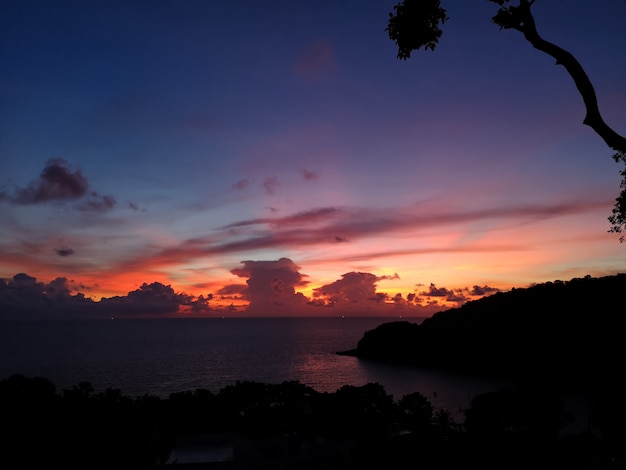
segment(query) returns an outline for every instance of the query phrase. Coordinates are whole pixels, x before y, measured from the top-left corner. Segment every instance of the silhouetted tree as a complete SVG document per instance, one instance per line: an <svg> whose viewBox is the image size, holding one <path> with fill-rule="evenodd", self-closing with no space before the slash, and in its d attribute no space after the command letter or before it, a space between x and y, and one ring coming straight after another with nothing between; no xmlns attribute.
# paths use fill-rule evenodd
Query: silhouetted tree
<svg viewBox="0 0 626 470"><path fill-rule="evenodd" d="M626 137L619 134L606 124L600 112L594 87L582 66L570 52L542 38L537 30L535 21L531 8L536 0L488 0L500 6L491 20L502 29L513 29L521 32L526 40L536 49L553 57L558 65L562 65L573 80L583 100L586 110L583 122L594 130L615 153L613 157L616 162L626 164ZM394 6L394 13L390 13L386 32L398 47L398 58L404 60L410 58L412 51L421 49L434 51L442 34L441 26L447 21L448 17L445 9L441 7L439 0L405 0ZM609 220L611 224L610 232L621 233L626 227L626 168L619 173L622 177L621 190ZM620 236L620 241L624 242L624 236Z"/></svg>
<svg viewBox="0 0 626 470"><path fill-rule="evenodd" d="M433 434L442 439L448 439L452 434L459 433L462 428L461 424L455 421L450 411L446 409L440 408L435 411L432 421Z"/></svg>
<svg viewBox="0 0 626 470"><path fill-rule="evenodd" d="M396 414L396 409L393 396L387 393L382 385L375 383L369 383L362 386L345 385L341 387L333 394L325 393L318 396L314 403L314 410L318 426L318 430L338 436L379 436L387 434Z"/></svg>
<svg viewBox="0 0 626 470"><path fill-rule="evenodd" d="M419 434L423 434L430 430L433 419L434 408L430 401L420 392L414 392L405 395L399 400L398 405L403 416L403 421L410 430Z"/></svg>
<svg viewBox="0 0 626 470"><path fill-rule="evenodd" d="M214 394L207 390L173 393L168 400L148 395L133 399L122 395L118 388L96 393L87 381L59 395L49 380L15 375L0 381L0 468L49 468L61 465L65 469L110 469L127 468L151 470L164 467L177 435L191 436L214 432L230 431L252 443L257 440L262 451L235 457L234 468L419 468L424 470L449 468L514 469L534 468L540 462L550 468L624 468L623 412L615 416L615 406L620 406L624 388L607 390L598 409L596 424L604 431L606 438L597 440L589 434L577 436L575 440L563 439L556 434L564 422L561 400L546 387L505 389L476 396L467 411L465 425L456 427L446 410L436 410L424 396L417 392L406 395L397 404L379 383L369 383L361 387L345 385L333 393L319 393L298 381L275 384L239 382ZM268 437L281 445L281 451L262 446ZM220 409L221 422L214 422L215 411ZM413 432L397 434L394 430L412 428ZM199 419L188 419L197 412Z"/></svg>

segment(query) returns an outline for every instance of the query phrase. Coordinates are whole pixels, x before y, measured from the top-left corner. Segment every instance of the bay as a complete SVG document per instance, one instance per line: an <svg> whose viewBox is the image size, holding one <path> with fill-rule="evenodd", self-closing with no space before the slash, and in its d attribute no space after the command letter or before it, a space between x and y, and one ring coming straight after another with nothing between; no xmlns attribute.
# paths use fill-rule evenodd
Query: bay
<svg viewBox="0 0 626 470"><path fill-rule="evenodd" d="M408 393L419 392L426 396L436 408L445 408L458 417L474 395L506 385L503 381L481 379L410 366L386 364L335 354L339 351L354 348L365 332L393 318L251 318L67 320L1 322L0 327L0 379L15 373L48 378L61 390L71 388L82 382L89 382L95 390L118 389L127 396L153 395L164 398L176 392L206 389L216 393L224 387L244 380L268 383L298 381L320 392L333 392L345 385L361 386L370 383L379 383L397 400ZM422 319L406 319L418 323Z"/></svg>

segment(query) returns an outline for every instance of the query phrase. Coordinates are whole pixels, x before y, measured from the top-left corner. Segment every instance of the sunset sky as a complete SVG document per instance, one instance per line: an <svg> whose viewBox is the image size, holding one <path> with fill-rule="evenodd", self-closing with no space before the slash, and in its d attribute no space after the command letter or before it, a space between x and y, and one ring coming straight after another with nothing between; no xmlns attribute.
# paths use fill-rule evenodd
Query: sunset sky
<svg viewBox="0 0 626 470"><path fill-rule="evenodd" d="M570 77L554 60L531 47L517 31L502 31L490 21L498 6L485 0L442 0L449 15L437 51L420 51L404 62L384 30L396 1L308 0L299 1L123 0L3 0L0 13L0 317L29 315L154 314L355 315L424 316L484 295L541 282L626 272L626 248L607 222L619 190L621 168L604 142L582 122L585 109ZM533 9L540 35L573 53L592 79L605 121L622 135L626 133L626 2L622 0L537 0Z"/></svg>

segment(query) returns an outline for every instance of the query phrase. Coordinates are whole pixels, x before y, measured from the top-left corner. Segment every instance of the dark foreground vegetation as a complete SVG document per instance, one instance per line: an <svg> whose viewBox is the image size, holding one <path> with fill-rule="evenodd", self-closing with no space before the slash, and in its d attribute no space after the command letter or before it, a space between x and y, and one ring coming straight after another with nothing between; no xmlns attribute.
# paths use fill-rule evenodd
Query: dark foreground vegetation
<svg viewBox="0 0 626 470"><path fill-rule="evenodd" d="M463 468L500 469L554 468L573 469L625 469L623 418L616 417L612 408L598 408L590 423L599 431L565 435L560 432L569 419L558 395L543 387L502 389L474 397L460 422L455 422L447 410L437 409L418 391L396 400L381 385L372 383L360 387L345 386L332 393L320 393L298 382L275 384L239 382L216 393L201 389L172 394L168 399L151 396L127 397L114 389L96 393L88 382L59 392L49 379L14 375L0 381L1 445L0 468L149 469L188 466L192 468L313 469L386 468L454 469ZM197 454L219 444L224 459L185 464L181 445L195 442L192 450Z"/></svg>

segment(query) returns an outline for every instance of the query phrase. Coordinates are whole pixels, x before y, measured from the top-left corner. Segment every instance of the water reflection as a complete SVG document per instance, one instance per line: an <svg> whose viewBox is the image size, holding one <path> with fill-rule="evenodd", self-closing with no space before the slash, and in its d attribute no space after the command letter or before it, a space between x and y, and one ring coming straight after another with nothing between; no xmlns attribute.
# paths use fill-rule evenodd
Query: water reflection
<svg viewBox="0 0 626 470"><path fill-rule="evenodd" d="M490 379L485 379L412 366L385 363L361 359L356 359L356 366L362 373L366 382L376 382L382 384L388 392L393 395L396 400L407 394L418 391L431 401L434 407L448 409L455 417L460 417L462 410L468 406L470 401L475 395L511 385L508 381Z"/></svg>

